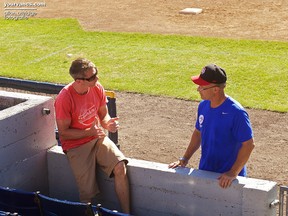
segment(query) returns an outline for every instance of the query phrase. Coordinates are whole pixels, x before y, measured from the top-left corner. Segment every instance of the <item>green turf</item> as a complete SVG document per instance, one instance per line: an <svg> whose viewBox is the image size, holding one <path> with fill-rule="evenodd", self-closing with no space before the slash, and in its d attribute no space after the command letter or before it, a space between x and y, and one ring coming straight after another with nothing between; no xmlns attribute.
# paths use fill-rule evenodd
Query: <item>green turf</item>
<svg viewBox="0 0 288 216"><path fill-rule="evenodd" d="M215 63L224 68L228 74L228 79L226 92L247 107L284 112L288 112L288 103L285 97L288 92L288 42L249 40L239 40L182 36L176 35L163 35L132 33L86 32L82 30L76 19L35 19L12 21L0 19L0 38L1 42L0 51L0 76L66 84L72 80L67 72L72 60L78 57L85 57L91 59L99 68L100 80L106 89L123 91L136 92L154 95L161 95L193 100L200 100L196 87L190 80L190 75L198 75L203 66L210 63ZM73 54L72 58L67 57L68 52Z"/></svg>

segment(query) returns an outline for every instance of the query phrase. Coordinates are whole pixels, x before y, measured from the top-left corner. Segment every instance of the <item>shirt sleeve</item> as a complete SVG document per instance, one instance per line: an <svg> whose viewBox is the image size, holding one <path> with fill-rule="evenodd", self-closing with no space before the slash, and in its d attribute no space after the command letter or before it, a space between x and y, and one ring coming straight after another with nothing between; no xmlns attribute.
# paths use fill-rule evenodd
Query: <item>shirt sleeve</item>
<svg viewBox="0 0 288 216"><path fill-rule="evenodd" d="M240 110L235 117L235 119L233 131L234 135L238 140L238 141L242 143L252 138L253 136L253 132L251 124L248 113L244 110Z"/></svg>
<svg viewBox="0 0 288 216"><path fill-rule="evenodd" d="M67 90L62 90L56 98L54 103L56 119L59 119L63 120L68 119L72 119L71 112L71 100L68 93L67 94Z"/></svg>
<svg viewBox="0 0 288 216"><path fill-rule="evenodd" d="M100 106L103 106L107 104L108 102L108 100L106 96L104 87L98 82L97 81L96 87L97 88L95 88L99 98L100 98Z"/></svg>

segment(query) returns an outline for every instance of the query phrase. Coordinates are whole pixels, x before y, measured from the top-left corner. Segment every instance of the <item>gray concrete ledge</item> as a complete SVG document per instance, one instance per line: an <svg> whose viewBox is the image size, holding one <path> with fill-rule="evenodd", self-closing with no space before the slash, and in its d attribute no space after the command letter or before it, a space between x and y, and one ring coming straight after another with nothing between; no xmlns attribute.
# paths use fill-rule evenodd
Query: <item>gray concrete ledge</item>
<svg viewBox="0 0 288 216"><path fill-rule="evenodd" d="M128 170L130 181L132 204L133 214L140 216L193 215L226 215L261 216L276 215L276 208L269 208L269 204L277 197L277 184L274 182L258 179L239 177L234 181L231 187L227 189L223 189L219 187L217 178L220 174L195 169L185 168L169 169L166 164L134 159L129 159ZM66 157L59 146L55 146L48 151L49 188L51 196L65 199L78 200L77 188ZM101 202L106 206L113 209L119 209L119 205L116 198L113 179L108 178L102 172L98 172L98 179L101 192Z"/></svg>

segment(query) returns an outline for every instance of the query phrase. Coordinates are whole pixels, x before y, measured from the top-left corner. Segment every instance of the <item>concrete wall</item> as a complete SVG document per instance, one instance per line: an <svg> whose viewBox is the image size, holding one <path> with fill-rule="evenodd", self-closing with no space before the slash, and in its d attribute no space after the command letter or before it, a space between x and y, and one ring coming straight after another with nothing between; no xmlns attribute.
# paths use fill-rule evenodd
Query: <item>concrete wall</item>
<svg viewBox="0 0 288 216"><path fill-rule="evenodd" d="M220 174L187 168L169 169L165 164L133 159L129 159L128 172L130 180L132 207L133 214L138 216L199 215L219 215L268 216L276 215L276 208L269 208L269 204L277 198L277 186L275 182L257 179L238 177L230 188L226 189L219 188L217 178ZM39 190L55 198L79 201L76 184L67 160L60 147L56 146L53 101L50 97L0 91L0 185L31 191ZM106 176L99 170L98 178L102 196L97 197L98 202L111 209L120 209L114 190L114 181ZM44 107L52 112L48 115L42 112Z"/></svg>
<svg viewBox="0 0 288 216"><path fill-rule="evenodd" d="M53 104L53 99L50 97L27 94L2 91L0 91L0 106L2 107L0 113L0 166L0 185L31 191L41 190L42 191L48 191L47 151L47 149L55 145L57 142L55 138L55 124ZM52 112L48 115L42 113L43 108L48 108Z"/></svg>
<svg viewBox="0 0 288 216"><path fill-rule="evenodd" d="M193 169L186 168L168 169L167 164L158 163L133 159L129 159L128 170L130 181L131 191L132 207L133 215L142 216L194 215L222 215L265 216L276 215L276 208L269 208L269 204L277 197L277 187L276 182L250 178L238 177L234 182L231 187L227 189L223 189L219 187L217 178L220 174ZM76 185L68 163L66 157L58 145L48 151L49 186L50 190L50 196L62 199L66 199L78 201L78 194ZM99 184L102 194L98 201L107 207L119 210L119 205L114 190L114 184L113 179L109 179L100 171L98 175Z"/></svg>

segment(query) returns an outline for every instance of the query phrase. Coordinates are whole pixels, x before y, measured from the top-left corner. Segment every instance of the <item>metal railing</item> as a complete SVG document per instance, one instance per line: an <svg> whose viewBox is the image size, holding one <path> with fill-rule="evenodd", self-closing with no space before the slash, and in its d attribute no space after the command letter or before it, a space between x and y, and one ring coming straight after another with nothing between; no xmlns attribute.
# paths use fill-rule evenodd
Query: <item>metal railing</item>
<svg viewBox="0 0 288 216"><path fill-rule="evenodd" d="M280 204L279 209L279 216L288 216L288 186L280 186L279 193L279 200Z"/></svg>

